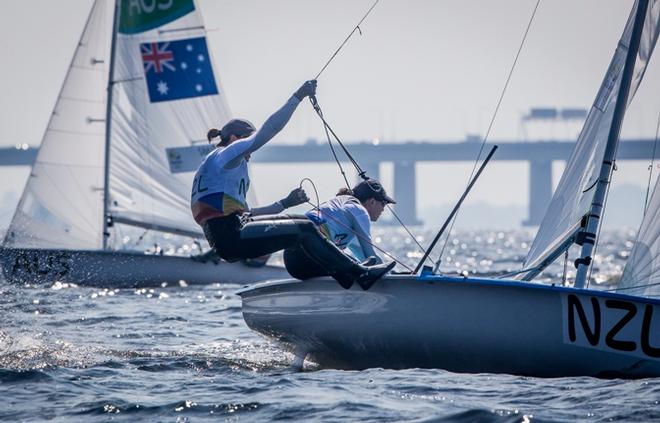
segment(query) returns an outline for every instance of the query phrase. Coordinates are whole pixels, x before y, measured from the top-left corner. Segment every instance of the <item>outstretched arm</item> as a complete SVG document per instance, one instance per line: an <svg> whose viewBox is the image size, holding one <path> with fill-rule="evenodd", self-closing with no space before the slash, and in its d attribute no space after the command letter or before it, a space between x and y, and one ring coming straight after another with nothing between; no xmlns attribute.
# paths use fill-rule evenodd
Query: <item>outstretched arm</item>
<svg viewBox="0 0 660 423"><path fill-rule="evenodd" d="M233 168L239 165L243 157L252 153L260 148L264 145L285 127L299 104L305 97L314 95L316 91L316 80L306 81L281 108L268 118L259 130L249 137L235 141L228 146L223 152L229 159L224 168Z"/></svg>

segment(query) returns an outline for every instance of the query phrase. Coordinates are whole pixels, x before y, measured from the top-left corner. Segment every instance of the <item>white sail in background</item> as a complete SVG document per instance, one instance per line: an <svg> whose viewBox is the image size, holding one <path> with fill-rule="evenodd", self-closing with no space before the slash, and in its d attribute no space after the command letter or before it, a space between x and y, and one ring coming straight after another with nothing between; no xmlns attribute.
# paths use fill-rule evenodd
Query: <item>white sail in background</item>
<svg viewBox="0 0 660 423"><path fill-rule="evenodd" d="M100 248L102 241L102 216L103 176L107 73L108 65L107 58L110 46L109 37L112 10L105 1L95 1L77 47L41 143L40 148L15 214L6 234L5 245L13 247L60 248L77 249Z"/></svg>
<svg viewBox="0 0 660 423"><path fill-rule="evenodd" d="M537 266L578 228L581 219L589 210L601 164L613 116L616 99L619 89L622 71L630 41L635 14L637 7L633 7L625 28L595 101L588 115L575 147L537 233L531 248L525 260L524 268L532 268ZM655 46L660 28L658 24L658 17L660 13L660 0L652 0L649 5L628 98L629 105L641 81Z"/></svg>
<svg viewBox="0 0 660 423"><path fill-rule="evenodd" d="M647 211L644 217L638 232L637 238L627 262L617 288L622 293L641 296L660 296L660 179L657 179L653 193L647 207Z"/></svg>
<svg viewBox="0 0 660 423"><path fill-rule="evenodd" d="M115 1L96 0L75 53L27 184L5 239L5 246L22 247L79 249L97 249L102 248L107 96L109 62L114 59L113 92L111 110L109 165L109 212L114 222L166 231L203 236L191 216L189 202L193 173L171 173L165 148L188 146L194 141L204 140L208 127L221 127L231 116L207 46L202 19L193 0L173 0L166 2L122 2L118 17L115 57L110 59Z"/></svg>
<svg viewBox="0 0 660 423"><path fill-rule="evenodd" d="M204 140L208 128L222 126L231 116L225 99L224 92L214 72L213 62L206 44L205 31L200 13L192 0L171 0L168 9L145 12L146 2L122 2L116 44L112 114L110 166L110 213L117 222L128 222L140 226L189 233L201 233L200 229L191 217L189 201L193 173L171 174L165 148L190 145L195 141Z"/></svg>

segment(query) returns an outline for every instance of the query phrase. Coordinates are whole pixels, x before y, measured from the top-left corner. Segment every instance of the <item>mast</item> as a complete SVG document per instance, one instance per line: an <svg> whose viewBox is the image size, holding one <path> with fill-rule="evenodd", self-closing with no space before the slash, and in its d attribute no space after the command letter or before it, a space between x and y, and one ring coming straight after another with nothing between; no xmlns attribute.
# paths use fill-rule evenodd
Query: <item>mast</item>
<svg viewBox="0 0 660 423"><path fill-rule="evenodd" d="M102 246L103 250L107 250L107 243L109 235L108 230L110 217L108 212L109 204L109 172L110 152L112 104L114 81L114 70L115 56L116 40L118 24L118 14L120 7L121 0L116 0L113 14L112 33L108 82L107 91L106 117L105 134L105 148L104 171L103 204L103 217Z"/></svg>
<svg viewBox="0 0 660 423"><path fill-rule="evenodd" d="M578 234L578 240L582 242L582 249L580 258L575 261L577 269L575 288L584 288L589 268L592 262L591 254L594 250L605 200L614 164L621 126L627 105L629 90L640 43L641 36L648 6L648 0L638 0L635 20L621 80L607 142L595 192L588 215L586 228Z"/></svg>

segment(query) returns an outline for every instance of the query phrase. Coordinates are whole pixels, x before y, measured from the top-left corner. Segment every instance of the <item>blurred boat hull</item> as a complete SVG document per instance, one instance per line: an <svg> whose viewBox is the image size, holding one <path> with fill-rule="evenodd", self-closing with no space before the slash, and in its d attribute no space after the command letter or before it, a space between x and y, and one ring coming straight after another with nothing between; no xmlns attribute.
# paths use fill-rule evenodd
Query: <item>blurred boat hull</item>
<svg viewBox="0 0 660 423"><path fill-rule="evenodd" d="M117 288L145 287L178 284L183 281L187 284L207 284L214 283L247 284L266 279L281 279L289 276L283 267L266 265L259 267L252 267L239 263L230 263L223 261L197 262L188 257L152 255L135 252L88 250L38 249L0 248L0 262L5 280L17 284L42 284L53 283L57 281L73 283L78 285Z"/></svg>

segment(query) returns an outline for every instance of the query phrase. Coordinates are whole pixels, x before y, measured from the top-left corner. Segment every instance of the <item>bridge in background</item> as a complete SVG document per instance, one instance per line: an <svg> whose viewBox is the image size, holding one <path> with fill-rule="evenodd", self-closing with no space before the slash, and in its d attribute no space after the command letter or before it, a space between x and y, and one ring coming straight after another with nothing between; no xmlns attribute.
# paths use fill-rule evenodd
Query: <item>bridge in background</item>
<svg viewBox="0 0 660 423"><path fill-rule="evenodd" d="M347 144L351 153L368 175L376 178L380 177L380 163L392 162L394 166L394 195L397 200L396 212L404 222L412 224L417 223L416 192L416 176L415 163L420 162L434 162L453 161L474 162L481 147L480 142L406 142L394 144L375 144L363 142ZM482 157L486 155L493 143L500 146L492 160L509 161L523 161L529 163L529 213L524 225L539 225L552 196L552 161L567 161L575 142L569 141L554 141L520 142L498 141L485 145ZM307 143L302 145L268 145L252 158L254 163L297 163L334 162L326 144ZM647 160L651 158L655 141L651 139L622 140L619 145L618 160ZM37 149L0 148L0 166L10 166L31 165L36 157ZM344 159L340 151L340 159Z"/></svg>

